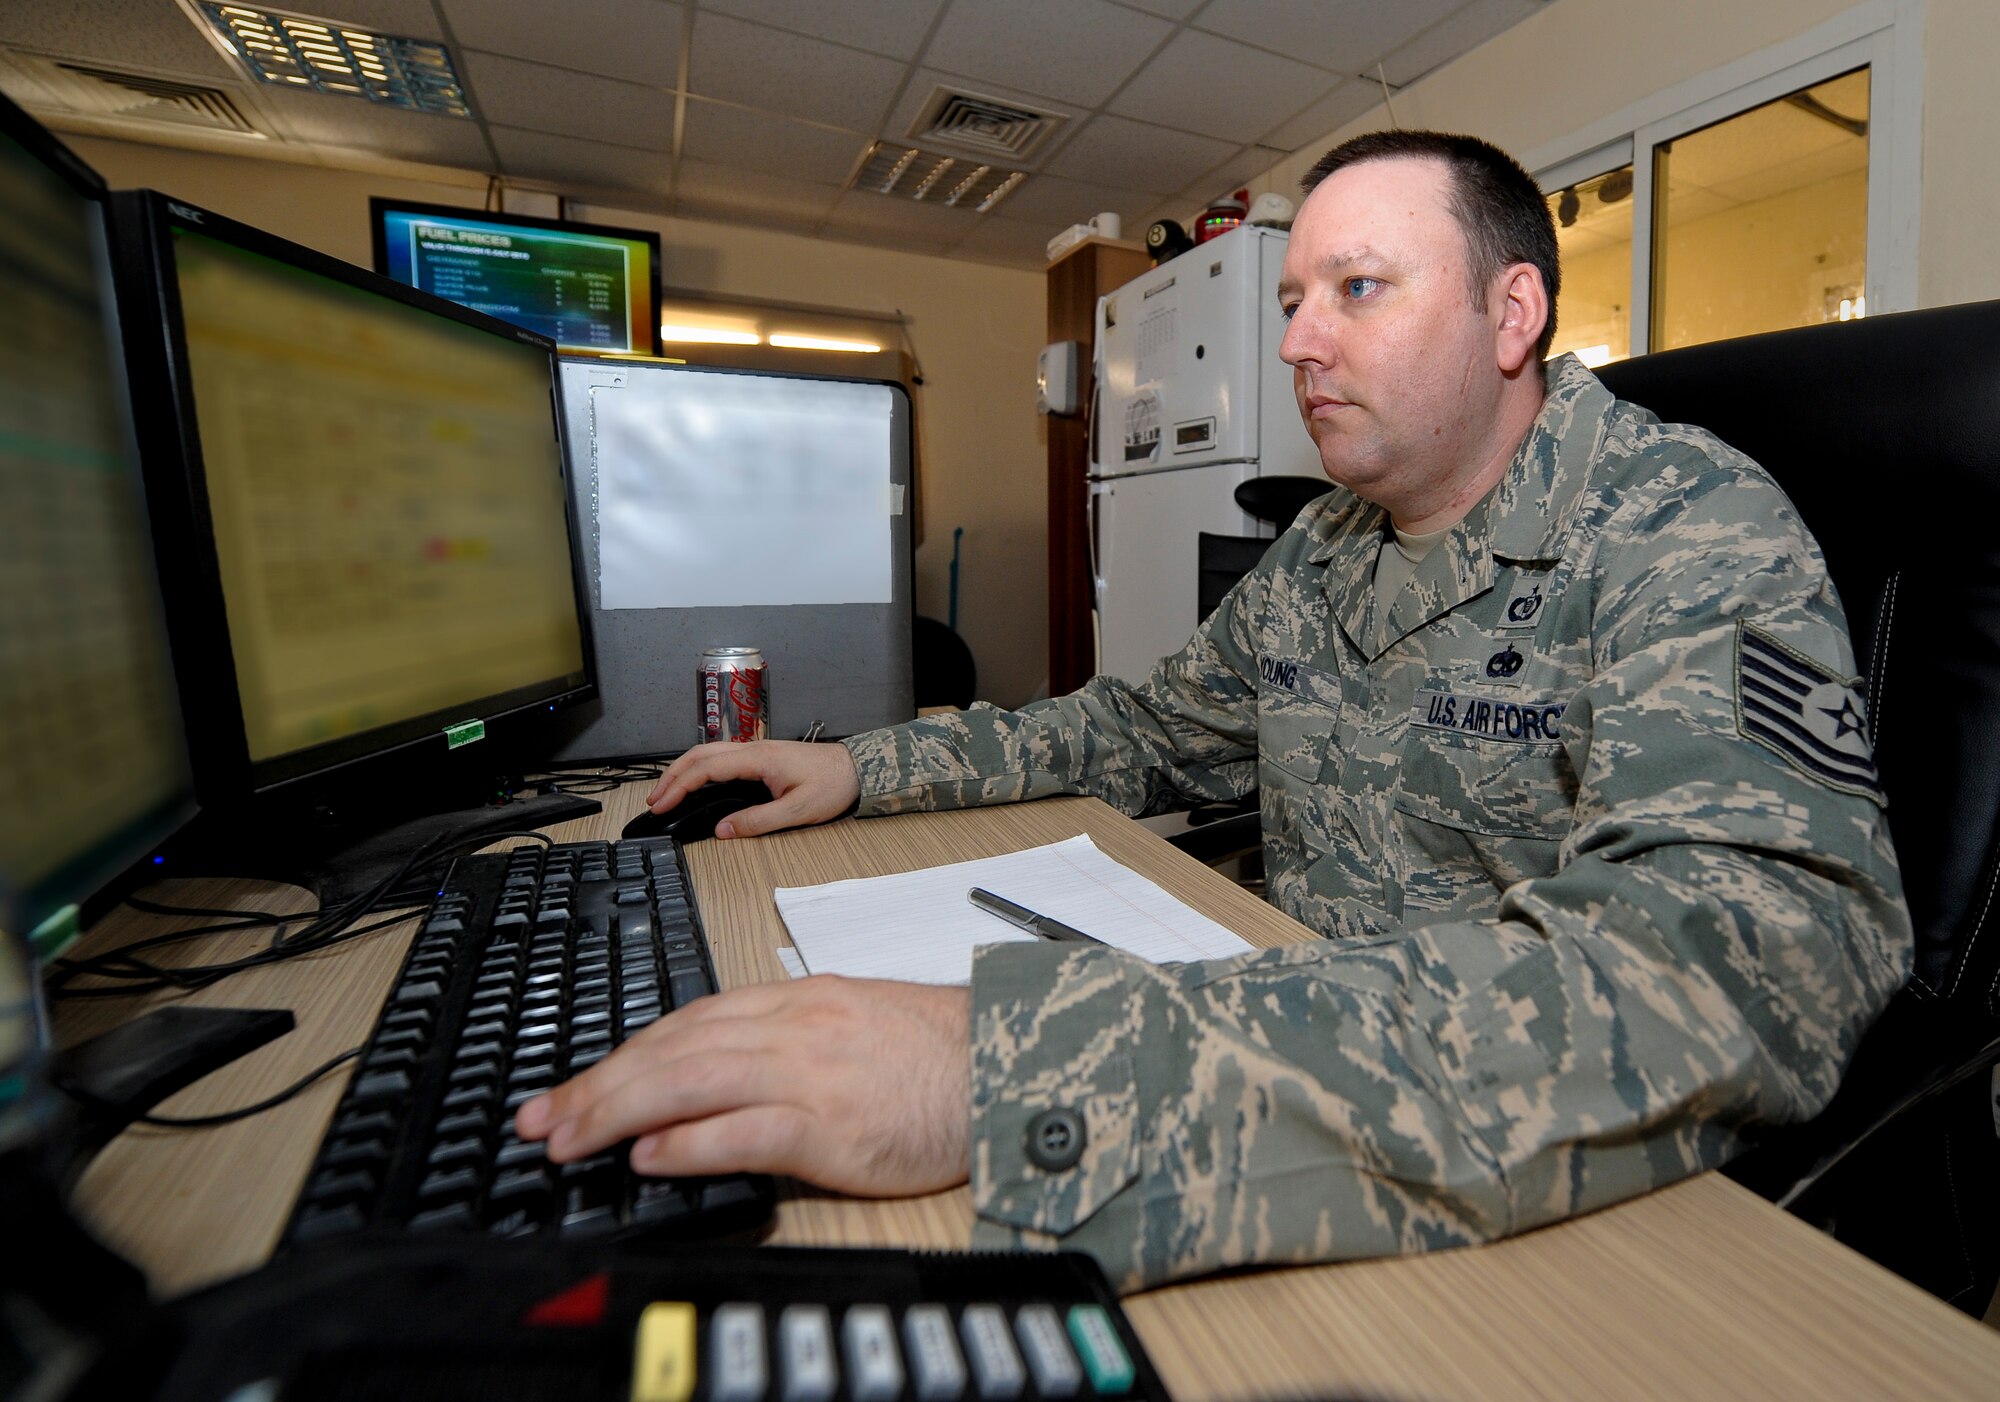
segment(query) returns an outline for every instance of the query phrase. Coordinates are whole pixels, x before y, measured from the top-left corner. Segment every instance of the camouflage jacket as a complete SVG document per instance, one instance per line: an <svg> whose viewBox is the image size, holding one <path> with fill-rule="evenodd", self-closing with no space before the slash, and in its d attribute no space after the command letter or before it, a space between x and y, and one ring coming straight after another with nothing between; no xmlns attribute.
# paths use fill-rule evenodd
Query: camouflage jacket
<svg viewBox="0 0 2000 1402"><path fill-rule="evenodd" d="M1860 711L1845 623L1816 544L1765 472L1702 430L1659 423L1567 358L1550 369L1548 399L1499 486L1433 550L1386 611L1370 593L1386 515L1344 490L1313 503L1186 645L1137 686L1100 676L1072 695L1005 712L985 707L854 738L864 815L1089 792L1134 815L1259 792L1269 899L1325 938L1229 959L1160 967L1101 947L1008 943L981 951L972 978L972 1188L982 1239L1083 1248L1128 1288L1236 1264L1347 1258L1477 1243L1626 1198L1729 1159L1749 1125L1807 1119L1830 1096L1859 1035L1910 971L1912 937ZM1028 1143L1062 1114L1081 1155Z"/></svg>

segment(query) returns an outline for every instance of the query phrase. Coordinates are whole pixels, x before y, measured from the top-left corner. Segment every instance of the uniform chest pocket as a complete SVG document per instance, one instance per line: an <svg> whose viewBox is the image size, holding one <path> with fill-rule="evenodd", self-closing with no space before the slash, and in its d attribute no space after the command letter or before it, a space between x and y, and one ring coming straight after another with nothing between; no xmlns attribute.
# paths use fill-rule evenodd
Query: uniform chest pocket
<svg viewBox="0 0 2000 1402"><path fill-rule="evenodd" d="M1413 817L1469 834L1561 842L1572 825L1576 785L1566 749L1556 740L1524 741L1455 735L1413 725L1404 744L1395 807Z"/></svg>
<svg viewBox="0 0 2000 1402"><path fill-rule="evenodd" d="M1260 758L1294 778L1316 783L1324 770L1330 748L1334 745L1341 714L1340 684L1336 677L1302 665L1260 658L1264 684L1260 694L1258 725Z"/></svg>

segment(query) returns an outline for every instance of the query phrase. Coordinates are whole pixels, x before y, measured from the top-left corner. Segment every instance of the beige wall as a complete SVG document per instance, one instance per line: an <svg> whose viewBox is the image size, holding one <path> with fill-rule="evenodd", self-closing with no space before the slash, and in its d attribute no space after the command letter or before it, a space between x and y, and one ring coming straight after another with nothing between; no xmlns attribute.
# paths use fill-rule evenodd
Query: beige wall
<svg viewBox="0 0 2000 1402"><path fill-rule="evenodd" d="M1394 96L1397 124L1472 132L1517 153L1534 151L1678 83L1796 36L1855 7L1850 0L1575 0L1554 0L1545 10ZM2000 86L1993 83L1992 64L2000 49L2000 5L1991 0L1924 0L1923 15L1923 159L1917 305L1932 306L2000 297L2000 258L1993 255L1994 229L2000 226L2000 183L1991 180L1991 136L2000 126ZM1276 190L1296 199L1298 178L1325 149L1341 139L1390 124L1379 106L1259 177L1252 193Z"/></svg>
<svg viewBox="0 0 2000 1402"><path fill-rule="evenodd" d="M1039 692L1046 679L1045 453L1042 426L1032 406L1035 357L1044 337L1044 286L1040 274L777 233L592 207L579 217L661 230L664 243L664 280L669 287L726 295L906 314L924 374L918 418L926 460L926 542L917 555L918 611L945 619L952 527L964 525L958 625L977 659L980 697L1011 707ZM404 167L394 174L376 174L71 136L67 141L116 187L149 185L358 264L371 262L366 206L370 195L478 205L484 180L458 172Z"/></svg>

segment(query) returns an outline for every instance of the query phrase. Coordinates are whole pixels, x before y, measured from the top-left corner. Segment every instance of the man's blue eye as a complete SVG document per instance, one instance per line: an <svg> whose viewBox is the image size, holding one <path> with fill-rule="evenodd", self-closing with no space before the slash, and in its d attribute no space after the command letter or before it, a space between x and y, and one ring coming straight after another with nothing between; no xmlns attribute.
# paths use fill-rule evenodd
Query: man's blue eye
<svg viewBox="0 0 2000 1402"><path fill-rule="evenodd" d="M1280 310L1281 319L1288 322L1293 319L1298 309L1298 303L1294 303L1286 305L1281 305Z"/></svg>
<svg viewBox="0 0 2000 1402"><path fill-rule="evenodd" d="M1378 280L1368 277L1351 277L1343 281L1344 289L1350 298L1358 300L1371 295L1380 284Z"/></svg>

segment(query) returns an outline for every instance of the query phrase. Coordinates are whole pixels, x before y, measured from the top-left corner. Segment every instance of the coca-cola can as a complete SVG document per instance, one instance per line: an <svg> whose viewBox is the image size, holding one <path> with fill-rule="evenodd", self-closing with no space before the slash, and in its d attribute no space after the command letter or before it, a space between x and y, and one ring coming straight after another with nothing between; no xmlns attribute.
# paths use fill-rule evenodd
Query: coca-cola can
<svg viewBox="0 0 2000 1402"><path fill-rule="evenodd" d="M770 709L769 668L761 651L753 647L713 647L702 652L696 669L701 741L752 741L768 736Z"/></svg>

